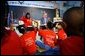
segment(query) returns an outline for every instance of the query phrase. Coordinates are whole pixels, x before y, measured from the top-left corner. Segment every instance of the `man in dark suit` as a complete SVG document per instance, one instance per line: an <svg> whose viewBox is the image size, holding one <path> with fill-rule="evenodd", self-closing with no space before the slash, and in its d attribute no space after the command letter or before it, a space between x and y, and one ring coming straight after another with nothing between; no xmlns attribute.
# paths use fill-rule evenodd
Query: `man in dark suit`
<svg viewBox="0 0 85 56"><path fill-rule="evenodd" d="M41 25L46 25L49 20L48 16L46 12L45 13L44 11L43 16L40 20L41 21Z"/></svg>

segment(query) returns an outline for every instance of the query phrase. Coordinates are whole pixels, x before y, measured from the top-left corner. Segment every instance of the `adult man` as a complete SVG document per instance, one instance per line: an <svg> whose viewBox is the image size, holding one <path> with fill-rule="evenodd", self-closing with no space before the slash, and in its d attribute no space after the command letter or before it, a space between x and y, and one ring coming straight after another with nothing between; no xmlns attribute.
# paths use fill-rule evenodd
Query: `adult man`
<svg viewBox="0 0 85 56"><path fill-rule="evenodd" d="M42 18L40 19L41 21L41 25L46 25L49 20L48 15L46 12L44 12Z"/></svg>

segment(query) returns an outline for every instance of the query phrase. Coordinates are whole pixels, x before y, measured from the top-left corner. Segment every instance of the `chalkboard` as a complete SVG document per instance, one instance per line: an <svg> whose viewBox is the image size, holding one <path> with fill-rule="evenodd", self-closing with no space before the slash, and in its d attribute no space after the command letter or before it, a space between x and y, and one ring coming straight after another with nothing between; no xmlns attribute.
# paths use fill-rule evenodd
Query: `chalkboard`
<svg viewBox="0 0 85 56"><path fill-rule="evenodd" d="M42 17L43 11L46 11L48 14L48 18L49 16L51 20L52 19L54 18L56 14L56 10L54 9L49 9L39 8L31 7L27 7L15 6L9 6L9 12L12 11L13 11L13 18L18 19L20 19L21 16L23 16L23 11L25 13L30 12L32 18L35 19L40 20Z"/></svg>

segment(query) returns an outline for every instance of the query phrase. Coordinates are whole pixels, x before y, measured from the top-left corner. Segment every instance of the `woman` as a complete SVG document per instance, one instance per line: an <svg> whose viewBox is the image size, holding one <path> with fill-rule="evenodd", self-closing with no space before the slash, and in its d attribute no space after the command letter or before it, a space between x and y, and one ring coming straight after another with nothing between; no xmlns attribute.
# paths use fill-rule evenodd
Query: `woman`
<svg viewBox="0 0 85 56"><path fill-rule="evenodd" d="M25 27L32 26L32 19L30 17L30 13L28 11L25 16L24 16L19 20L22 20L24 22L25 26Z"/></svg>

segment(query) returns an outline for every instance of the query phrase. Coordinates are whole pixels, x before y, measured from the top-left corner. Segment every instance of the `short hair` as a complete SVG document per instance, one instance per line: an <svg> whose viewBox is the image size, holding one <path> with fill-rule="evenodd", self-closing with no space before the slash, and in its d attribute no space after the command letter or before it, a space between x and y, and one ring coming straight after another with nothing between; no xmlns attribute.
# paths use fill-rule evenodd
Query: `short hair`
<svg viewBox="0 0 85 56"><path fill-rule="evenodd" d="M63 21L66 23L67 27L65 30L66 31L68 35L73 35L71 34L75 35L78 35L78 32L82 33L80 32L82 32L82 28L84 24L84 12L83 8L79 7L73 7L69 9L64 13L63 17ZM81 30L80 31L80 29L81 29Z"/></svg>
<svg viewBox="0 0 85 56"><path fill-rule="evenodd" d="M16 27L20 33L24 34L26 30L25 31L25 26L24 25L20 25Z"/></svg>
<svg viewBox="0 0 85 56"><path fill-rule="evenodd" d="M40 26L41 29L46 29L46 28L45 24L44 26Z"/></svg>
<svg viewBox="0 0 85 56"><path fill-rule="evenodd" d="M47 27L50 29L54 28L53 27L53 23L50 21L47 22Z"/></svg>
<svg viewBox="0 0 85 56"><path fill-rule="evenodd" d="M26 31L34 31L35 30L34 27L28 27L27 26Z"/></svg>
<svg viewBox="0 0 85 56"><path fill-rule="evenodd" d="M54 22L56 23L53 23L53 27L55 27L57 23L59 23L59 25L61 25L64 29L66 26L64 22Z"/></svg>

